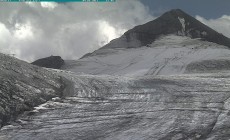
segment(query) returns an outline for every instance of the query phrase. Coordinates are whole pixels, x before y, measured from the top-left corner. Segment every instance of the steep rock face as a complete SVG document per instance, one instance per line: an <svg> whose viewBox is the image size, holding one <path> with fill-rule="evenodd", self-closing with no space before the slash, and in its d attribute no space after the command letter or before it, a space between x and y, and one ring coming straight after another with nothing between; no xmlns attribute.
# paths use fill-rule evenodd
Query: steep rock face
<svg viewBox="0 0 230 140"><path fill-rule="evenodd" d="M32 62L33 65L37 65L37 66L49 68L60 69L63 64L64 64L64 60L59 56L52 56L48 57L36 60L37 61Z"/></svg>
<svg viewBox="0 0 230 140"><path fill-rule="evenodd" d="M159 37L163 35L174 34L182 36L187 36L193 38L200 38L207 41L230 47L230 39L226 37L207 26L202 23L186 13L179 9L175 9L165 13L163 15L156 19L145 24L137 26L132 29L128 31L122 36L118 39L112 41L108 44L103 47L104 48L112 47L113 48L122 48L127 47L129 48L145 46L152 43L154 41ZM126 42L126 44L124 45L120 45L121 43L119 42Z"/></svg>
<svg viewBox="0 0 230 140"><path fill-rule="evenodd" d="M24 111L29 111L33 109L33 107L45 102L50 99L54 97L61 96L62 92L62 81L60 77L42 68L35 66L29 64L12 57L0 53L0 126L5 125L10 121L15 119L18 115Z"/></svg>

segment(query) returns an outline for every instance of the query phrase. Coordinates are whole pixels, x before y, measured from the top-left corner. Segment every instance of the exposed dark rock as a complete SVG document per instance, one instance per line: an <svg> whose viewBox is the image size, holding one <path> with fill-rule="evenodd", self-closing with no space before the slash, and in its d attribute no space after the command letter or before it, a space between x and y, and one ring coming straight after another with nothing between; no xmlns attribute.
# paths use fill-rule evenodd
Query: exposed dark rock
<svg viewBox="0 0 230 140"><path fill-rule="evenodd" d="M146 46L154 41L161 36L165 35L174 34L181 36L187 36L191 38L199 38L203 40L211 42L230 47L230 39L212 29L206 25L202 23L193 17L187 14L181 10L179 9L174 9L163 14L163 15L156 19L147 23L135 27L124 33L124 35L119 38L112 41L108 44L101 48L108 48L112 47L119 48L133 48L137 47ZM119 44L120 43L122 39L123 43ZM87 57L89 55L87 55L83 57ZM119 45L114 45L114 44L118 44ZM112 43L113 45L110 44Z"/></svg>
<svg viewBox="0 0 230 140"><path fill-rule="evenodd" d="M212 42L230 47L230 39L226 37L207 26L186 13L179 9L175 9L165 13L161 16L155 20L149 22L145 24L137 26L132 29L128 31L124 34L126 37L128 42L130 40L129 39L132 34L136 34L137 38L141 41L141 45L146 45L153 42L156 38L162 35L173 34L183 35L188 36L192 38L201 38L210 42ZM185 26L185 30L183 32L182 25L179 18L184 19Z"/></svg>
<svg viewBox="0 0 230 140"><path fill-rule="evenodd" d="M59 56L52 56L48 57L36 60L37 61L32 62L33 65L37 65L37 66L49 68L60 69L63 64L64 64L64 60Z"/></svg>

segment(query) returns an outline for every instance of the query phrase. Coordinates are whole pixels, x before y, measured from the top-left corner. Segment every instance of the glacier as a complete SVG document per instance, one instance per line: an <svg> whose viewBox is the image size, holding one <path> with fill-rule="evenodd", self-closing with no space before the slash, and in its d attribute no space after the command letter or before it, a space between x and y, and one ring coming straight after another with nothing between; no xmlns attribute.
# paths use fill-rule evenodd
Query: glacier
<svg viewBox="0 0 230 140"><path fill-rule="evenodd" d="M44 140L53 139L58 140L69 139L88 140L92 139L121 140L160 139L225 139L229 137L229 127L230 123L229 119L230 101L230 86L230 73L227 72L203 74L186 74L174 76L152 76L130 77L103 75L99 76L89 75L78 75L69 71L61 71L55 70L53 72L63 76L72 83L65 89L63 98L56 97L36 108L33 115L29 115L25 112L12 124L4 126L0 132L0 139L21 140L29 140L33 139Z"/></svg>
<svg viewBox="0 0 230 140"><path fill-rule="evenodd" d="M172 10L154 21L133 28L120 37L112 41L105 46L76 60L65 60L65 65L60 69L42 68L0 53L0 140L204 140L228 140L230 136L230 60L229 39L223 36L199 22L180 10ZM179 31L184 33L179 35Z"/></svg>

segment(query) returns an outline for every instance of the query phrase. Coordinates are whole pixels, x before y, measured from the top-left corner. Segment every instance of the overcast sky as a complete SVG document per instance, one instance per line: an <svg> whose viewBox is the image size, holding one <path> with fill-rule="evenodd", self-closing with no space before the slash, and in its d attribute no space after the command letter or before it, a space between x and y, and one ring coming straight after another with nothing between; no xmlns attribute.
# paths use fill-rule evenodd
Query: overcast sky
<svg viewBox="0 0 230 140"><path fill-rule="evenodd" d="M117 2L107 3L63 3L59 4L55 3L0 3L0 52L11 54L16 54L16 57L24 60L30 62L36 59L53 55L58 55L66 59L77 59L86 53L91 52L103 46L111 40L120 36L126 31L137 25L142 24L154 19L163 13L171 9L179 8L190 14L209 26L229 37L230 37L230 12L229 10L230 0L218 0L203 0L200 2L197 0L190 0L190 2L183 0L170 0L117 0Z"/></svg>

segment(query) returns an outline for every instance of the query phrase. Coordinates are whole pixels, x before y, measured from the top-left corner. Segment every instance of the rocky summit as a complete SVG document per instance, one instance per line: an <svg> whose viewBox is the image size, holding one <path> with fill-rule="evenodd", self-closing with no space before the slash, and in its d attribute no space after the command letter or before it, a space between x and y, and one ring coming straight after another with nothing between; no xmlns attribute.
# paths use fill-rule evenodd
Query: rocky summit
<svg viewBox="0 0 230 140"><path fill-rule="evenodd" d="M161 36L163 35L174 34L182 36L187 36L191 38L198 38L211 42L230 47L230 39L226 37L207 26L202 23L186 13L179 9L174 9L163 14L163 15L156 19L142 25L137 26L130 30L124 33L124 35L120 38L124 38L128 43L128 45L124 46L115 46L118 47L136 47L145 46L149 44L150 44ZM106 47L111 47L109 44L104 46Z"/></svg>

